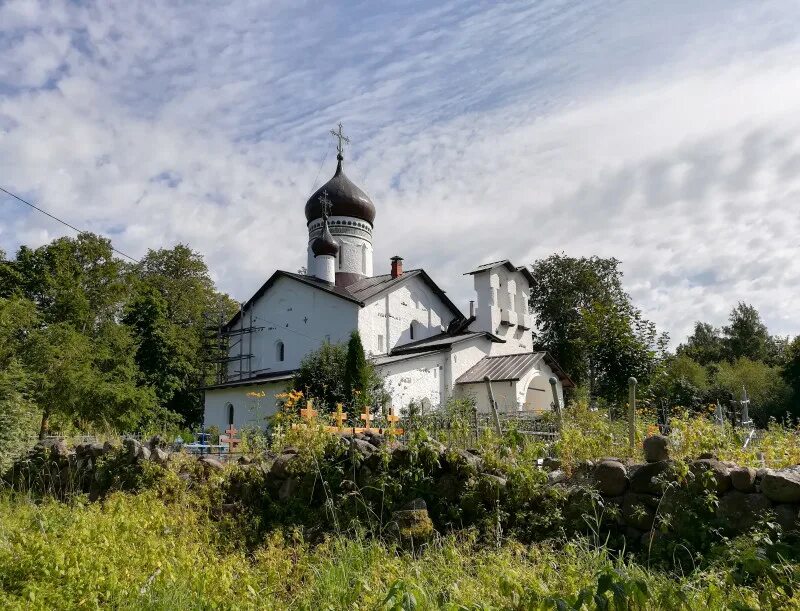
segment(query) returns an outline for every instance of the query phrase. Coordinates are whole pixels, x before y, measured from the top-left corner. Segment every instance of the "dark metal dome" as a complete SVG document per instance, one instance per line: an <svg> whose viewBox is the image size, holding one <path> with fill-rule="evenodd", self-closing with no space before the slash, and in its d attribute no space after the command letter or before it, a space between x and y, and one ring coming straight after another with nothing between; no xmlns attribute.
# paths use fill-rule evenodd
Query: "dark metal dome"
<svg viewBox="0 0 800 611"><path fill-rule="evenodd" d="M322 218L322 205L319 198L326 192L331 204L330 216L345 216L357 218L365 221L372 225L376 214L375 206L367 195L358 187L347 178L342 169L342 156L339 154L336 172L332 178L315 192L307 201L305 208L305 214L308 222Z"/></svg>
<svg viewBox="0 0 800 611"><path fill-rule="evenodd" d="M339 250L339 245L334 239L328 227L327 221L324 223L322 235L313 240L311 247L314 256L327 255L335 257Z"/></svg>

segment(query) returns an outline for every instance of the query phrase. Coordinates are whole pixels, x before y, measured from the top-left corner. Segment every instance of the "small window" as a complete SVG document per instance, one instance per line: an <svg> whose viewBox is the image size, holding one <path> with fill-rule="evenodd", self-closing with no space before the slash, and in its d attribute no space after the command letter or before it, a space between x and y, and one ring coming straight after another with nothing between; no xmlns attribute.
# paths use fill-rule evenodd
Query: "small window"
<svg viewBox="0 0 800 611"><path fill-rule="evenodd" d="M434 377L434 379L437 379L438 377L438 367L437 367L433 369Z"/></svg>
<svg viewBox="0 0 800 611"><path fill-rule="evenodd" d="M339 247L338 258L338 269L342 270L343 266L344 244L340 243Z"/></svg>
<svg viewBox="0 0 800 611"><path fill-rule="evenodd" d="M377 337L378 351L383 353L384 349L384 336L380 334Z"/></svg>
<svg viewBox="0 0 800 611"><path fill-rule="evenodd" d="M285 357L285 349L283 341L278 341L276 345L276 360L279 362L283 362Z"/></svg>
<svg viewBox="0 0 800 611"><path fill-rule="evenodd" d="M230 403L228 403L226 407L227 407L228 415L228 424L232 426L234 423L234 406Z"/></svg>
<svg viewBox="0 0 800 611"><path fill-rule="evenodd" d="M410 340L414 340L415 338L415 333L416 321L412 321L410 324L409 330L409 334Z"/></svg>
<svg viewBox="0 0 800 611"><path fill-rule="evenodd" d="M457 361L457 355L453 355L453 362L456 363Z"/></svg>

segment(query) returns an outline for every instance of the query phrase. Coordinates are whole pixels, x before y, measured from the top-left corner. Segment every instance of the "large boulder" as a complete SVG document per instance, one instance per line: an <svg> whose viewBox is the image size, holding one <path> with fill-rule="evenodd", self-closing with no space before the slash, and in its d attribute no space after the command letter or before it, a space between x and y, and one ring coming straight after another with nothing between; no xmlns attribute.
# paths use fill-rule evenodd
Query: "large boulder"
<svg viewBox="0 0 800 611"><path fill-rule="evenodd" d="M731 469L730 470L731 483L734 489L744 493L751 492L755 489L756 473L757 473L755 469L748 467L736 467Z"/></svg>
<svg viewBox="0 0 800 611"><path fill-rule="evenodd" d="M771 506L769 499L762 494L754 493L746 493L734 490L720 497L717 509L717 516L725 526L734 531L741 532L753 527Z"/></svg>
<svg viewBox="0 0 800 611"><path fill-rule="evenodd" d="M199 458L199 462L203 468L207 471L220 471L224 470L224 466L222 462L216 458L209 456L203 456Z"/></svg>
<svg viewBox="0 0 800 611"><path fill-rule="evenodd" d="M300 480L297 478L289 478L282 483L278 491L278 499L281 501L286 501L296 496L300 488Z"/></svg>
<svg viewBox="0 0 800 611"><path fill-rule="evenodd" d="M798 515L798 508L796 505L788 504L779 504L774 507L774 511L776 516L776 521L781 527L784 532L796 531L800 526L800 515Z"/></svg>
<svg viewBox="0 0 800 611"><path fill-rule="evenodd" d="M166 465L170 457L170 453L166 450L160 447L156 446L151 452L150 460L162 466Z"/></svg>
<svg viewBox="0 0 800 611"><path fill-rule="evenodd" d="M669 441L667 437L662 435L654 435L644 439L643 446L645 460L649 463L664 461L669 460Z"/></svg>
<svg viewBox="0 0 800 611"><path fill-rule="evenodd" d="M800 470L796 468L779 471L766 470L761 481L761 491L771 500L777 503L800 503Z"/></svg>
<svg viewBox="0 0 800 611"><path fill-rule="evenodd" d="M665 487L664 479L671 465L670 461L660 461L639 466L634 469L629 469L629 488L632 492L648 494L661 494Z"/></svg>
<svg viewBox="0 0 800 611"><path fill-rule="evenodd" d="M284 452L277 457L273 463L270 470L270 475L279 479L285 479L289 477L293 474L292 464L297 460L298 456L296 453L288 453Z"/></svg>
<svg viewBox="0 0 800 611"><path fill-rule="evenodd" d="M406 546L414 547L427 542L434 536L435 531L427 509L407 509L393 512L388 528L389 533Z"/></svg>
<svg viewBox="0 0 800 611"><path fill-rule="evenodd" d="M731 487L730 469L718 460L713 458L699 459L691 462L690 469L697 479L704 477L704 473L709 472L713 475L714 481L714 487L718 495L728 491Z"/></svg>
<svg viewBox="0 0 800 611"><path fill-rule="evenodd" d="M562 483L567 481L568 477L565 471L558 469L551 472L547 474L547 483L552 485Z"/></svg>
<svg viewBox="0 0 800 611"><path fill-rule="evenodd" d="M626 524L642 531L648 531L652 529L655 519L656 511L653 505L653 499L657 502L657 498L647 494L628 492L624 497L622 507L622 516Z"/></svg>
<svg viewBox="0 0 800 611"><path fill-rule="evenodd" d="M597 489L603 496L614 497L622 495L625 491L627 487L627 471L624 465L619 462L612 460L607 460L596 465L594 472L594 482Z"/></svg>

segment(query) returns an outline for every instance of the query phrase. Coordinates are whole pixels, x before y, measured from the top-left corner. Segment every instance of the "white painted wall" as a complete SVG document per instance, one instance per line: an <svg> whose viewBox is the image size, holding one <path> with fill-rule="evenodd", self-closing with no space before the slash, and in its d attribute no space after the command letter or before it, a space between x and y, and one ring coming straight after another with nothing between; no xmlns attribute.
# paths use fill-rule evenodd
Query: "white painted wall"
<svg viewBox="0 0 800 611"><path fill-rule="evenodd" d="M313 274L318 278L330 283L335 283L335 277L336 261L335 257L328 255L317 255L314 260L314 265Z"/></svg>
<svg viewBox="0 0 800 611"><path fill-rule="evenodd" d="M391 396L391 406L396 414L413 402L420 404L425 398L434 409L440 407L446 399L446 392L444 374L445 361L448 356L446 352L436 354L417 357L383 366L378 369L379 373L384 376L385 387Z"/></svg>
<svg viewBox="0 0 800 611"><path fill-rule="evenodd" d="M528 411L536 413L551 411L552 395L549 379L554 373L545 362L541 362L521 379L516 381L498 381L492 382L492 388L500 413L508 413L522 411ZM490 405L485 383L481 383L463 384L458 385L456 389L456 396L469 396L475 399L477 408L480 413L490 413ZM561 405L564 406L563 389L560 380L556 387ZM532 388L539 389L528 392Z"/></svg>
<svg viewBox="0 0 800 611"><path fill-rule="evenodd" d="M419 277L413 276L393 287L391 291L377 296L368 301L358 315L358 326L365 352L375 355L385 354L394 347L441 333L446 327L454 316L450 309L427 286ZM410 324L415 321L415 329L414 340L410 338ZM381 347L379 337L383 338Z"/></svg>
<svg viewBox="0 0 800 611"><path fill-rule="evenodd" d="M347 341L351 332L358 327L360 305L356 304L287 277L280 277L252 306L253 326L264 328L252 334L252 368L254 372L284 371L297 368L305 355L318 348L327 339L333 343ZM229 380L236 380L239 363L235 361L229 365ZM250 339L246 333L243 337L243 351L246 355L250 350ZM278 342L284 342L284 361L278 361ZM238 354L240 346L231 346L231 356ZM243 315L245 327L249 321L249 309Z"/></svg>
<svg viewBox="0 0 800 611"><path fill-rule="evenodd" d="M365 221L351 217L333 216L329 218L329 228L334 238L340 246L340 250L336 260L336 268L338 272L358 274L368 277L373 276L373 260L372 227ZM312 275L314 268L314 257L310 247L311 243L322 232L322 219L316 219L309 224L308 259L307 268Z"/></svg>
<svg viewBox="0 0 800 611"><path fill-rule="evenodd" d="M229 422L228 403L234 406L234 426L241 431L247 428L253 428L264 429L266 425L266 418L277 412L276 401L276 395L285 391L287 384L286 380L277 382L255 385L241 386L230 388L209 390L205 391L205 402L204 425L206 429L212 426L217 426L222 433L228 428ZM264 391L266 397L258 399L248 397L247 393Z"/></svg>
<svg viewBox="0 0 800 611"><path fill-rule="evenodd" d="M470 329L488 331L505 340L505 344L492 344L491 355L513 354L532 351L533 347L532 333L531 329L523 329L521 323L527 319L531 325L533 321L529 311L530 284L521 272L508 270L505 266L501 265L473 275L477 301L476 320ZM504 310L510 312L514 324L508 325L502 323Z"/></svg>

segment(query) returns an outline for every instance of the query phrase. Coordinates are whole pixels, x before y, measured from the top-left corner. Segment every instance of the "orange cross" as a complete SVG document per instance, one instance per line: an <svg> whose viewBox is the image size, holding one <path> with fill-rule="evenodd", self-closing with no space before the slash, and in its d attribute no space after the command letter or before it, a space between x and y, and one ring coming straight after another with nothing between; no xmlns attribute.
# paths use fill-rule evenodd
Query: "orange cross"
<svg viewBox="0 0 800 611"><path fill-rule="evenodd" d="M370 425L374 417L369 411L368 407L365 407L365 410L363 414L361 414L360 419L362 419L365 423L365 428L367 429L371 428Z"/></svg>
<svg viewBox="0 0 800 611"><path fill-rule="evenodd" d="M340 431L343 427L343 423L347 418L347 413L342 411L342 406L341 402L336 404L337 410L335 414L334 413L334 418Z"/></svg>
<svg viewBox="0 0 800 611"><path fill-rule="evenodd" d="M235 436L239 431L231 424L229 428L225 432L228 436L227 441L229 445L229 451L233 451L236 444L240 443L240 440L236 439Z"/></svg>
<svg viewBox="0 0 800 611"><path fill-rule="evenodd" d="M387 416L387 420L390 424L390 428L395 428L396 423L400 420L399 416L395 415L394 413L390 412L391 413Z"/></svg>
<svg viewBox="0 0 800 611"><path fill-rule="evenodd" d="M317 411L313 409L313 400L310 398L307 402L307 407L300 410L301 417L307 420L311 420L317 415Z"/></svg>

